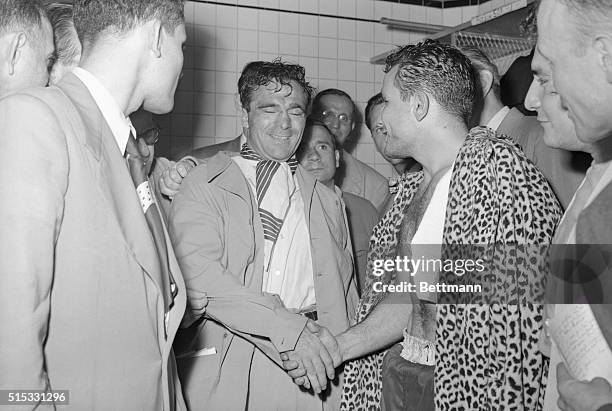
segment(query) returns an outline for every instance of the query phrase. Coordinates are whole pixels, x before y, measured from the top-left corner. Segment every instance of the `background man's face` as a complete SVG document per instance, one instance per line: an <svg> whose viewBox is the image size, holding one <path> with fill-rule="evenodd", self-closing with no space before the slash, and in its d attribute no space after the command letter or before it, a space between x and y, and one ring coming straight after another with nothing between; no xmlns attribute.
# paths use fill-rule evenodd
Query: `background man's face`
<svg viewBox="0 0 612 411"><path fill-rule="evenodd" d="M21 55L15 69L15 81L10 85L11 91L19 90L31 87L43 87L47 85L49 81L49 73L54 51L54 46L52 26L46 18L43 18L40 30L32 30L33 33L29 34L26 44L20 50Z"/></svg>
<svg viewBox="0 0 612 411"><path fill-rule="evenodd" d="M600 65L600 56L592 44L592 39L580 37L577 31L577 24L575 19L564 4L558 0L543 0L538 13L538 39L537 50L551 65L552 75L555 91L560 94L562 105L567 108L569 117L575 125L577 135L583 142L593 142L605 137L612 131L612 117L609 112L612 101L610 93L603 90L611 90L605 74Z"/></svg>
<svg viewBox="0 0 612 411"><path fill-rule="evenodd" d="M536 49L532 62L532 69L534 73L534 78L525 99L525 106L530 109L538 112L537 118L544 130L544 142L551 147L574 151L584 151L586 144L580 141L576 135L575 128L568 115L568 111L562 106L560 97L558 93L554 91L554 87L550 65L541 55Z"/></svg>
<svg viewBox="0 0 612 411"><path fill-rule="evenodd" d="M334 175L339 164L339 152L334 149L333 136L323 127L319 125L315 125L306 129L304 133L304 140L298 153L298 159L301 165L314 176L317 180L326 185L333 184Z"/></svg>
<svg viewBox="0 0 612 411"><path fill-rule="evenodd" d="M371 129L371 134L378 152L382 155L385 160L391 164L394 165L401 163L404 159L395 158L391 158L386 155L384 151L388 133L386 128L382 120L382 113L384 106L383 104L379 104L371 108L370 116L372 124L370 125Z"/></svg>
<svg viewBox="0 0 612 411"><path fill-rule="evenodd" d="M385 101L385 105L382 112L382 121L387 130L387 137L384 146L383 151L385 155L390 158L404 158L412 156L410 147L416 136L416 130L413 117L410 111L410 103L402 101L399 89L395 86L394 82L399 66L395 66L390 71L385 74L381 92Z"/></svg>
<svg viewBox="0 0 612 411"><path fill-rule="evenodd" d="M184 60L183 47L186 40L185 24L180 24L175 28L174 32L170 32L166 29L162 29L164 39L162 43L162 53L160 61L154 68L155 71L153 75L154 82L152 95L145 99L145 109L156 114L163 114L171 111L174 106L174 97L177 86L180 79Z"/></svg>
<svg viewBox="0 0 612 411"><path fill-rule="evenodd" d="M291 87L284 85L279 89L279 83L273 82L261 86L252 93L248 111L243 109L243 127L248 127L248 133L247 137L251 148L264 158L276 161L286 161L294 154L301 139L306 119L306 113L307 97L302 87L296 82L291 80Z"/></svg>
<svg viewBox="0 0 612 411"><path fill-rule="evenodd" d="M327 126L334 134L336 142L339 146L343 146L353 129L354 123L353 104L349 99L343 96L335 95L324 95L320 100L321 112L316 114Z"/></svg>

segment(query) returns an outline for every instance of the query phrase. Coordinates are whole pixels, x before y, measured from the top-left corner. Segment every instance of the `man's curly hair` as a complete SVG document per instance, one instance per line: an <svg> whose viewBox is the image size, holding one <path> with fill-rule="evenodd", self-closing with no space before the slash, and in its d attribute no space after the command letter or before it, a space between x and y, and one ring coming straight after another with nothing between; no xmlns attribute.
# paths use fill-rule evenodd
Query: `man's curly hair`
<svg viewBox="0 0 612 411"><path fill-rule="evenodd" d="M467 124L472 112L476 94L476 81L469 59L458 50L450 46L431 40L427 40L414 45L409 45L401 47L387 57L384 71L388 73L394 66L399 66L395 79L395 86L399 89L402 100L406 100L415 92L423 92L432 98L448 113L461 119Z"/></svg>
<svg viewBox="0 0 612 411"><path fill-rule="evenodd" d="M292 90L291 80L295 81L303 90L307 98L306 110L310 104L314 93L314 89L305 78L305 69L301 65L286 63L279 58L270 62L266 61L254 61L247 64L244 68L238 82L238 88L241 104L244 109L249 110L252 94L255 90L272 82L277 83L278 87L277 92L284 86L288 86Z"/></svg>

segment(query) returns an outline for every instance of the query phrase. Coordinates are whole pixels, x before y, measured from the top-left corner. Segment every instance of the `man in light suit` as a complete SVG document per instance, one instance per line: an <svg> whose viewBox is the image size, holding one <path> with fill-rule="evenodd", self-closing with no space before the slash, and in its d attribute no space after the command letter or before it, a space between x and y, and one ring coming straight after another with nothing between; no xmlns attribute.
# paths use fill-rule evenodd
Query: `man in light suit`
<svg viewBox="0 0 612 411"><path fill-rule="evenodd" d="M9 201L0 202L0 377L0 389L21 390L70 390L68 408L78 410L142 409L151 410L185 409L171 345L187 304L184 283L154 198L150 194L146 177L150 159L142 141L137 143L127 116L140 107L155 113L170 112L183 61L182 46L185 40L182 0L132 0L129 5L108 0L76 0L74 7L74 22L83 44L81 64L55 87L26 90L0 100L0 182Z"/></svg>
<svg viewBox="0 0 612 411"><path fill-rule="evenodd" d="M535 117L525 116L517 107L509 108L502 103L500 91L500 77L497 68L481 50L475 47L464 47L460 50L469 58L480 83L480 100L472 120L475 125L485 126L509 137L520 146L526 155L542 172L551 186L564 210L567 208L576 190L580 184L590 163L590 157L581 152L564 150L561 146L547 145L543 137L544 131Z"/></svg>
<svg viewBox="0 0 612 411"><path fill-rule="evenodd" d="M46 86L49 80L49 68L53 64L54 50L52 27L43 9L43 4L41 0L3 0L0 5L0 96L29 87L40 86Z"/></svg>
<svg viewBox="0 0 612 411"><path fill-rule="evenodd" d="M187 403L192 410L338 410L342 376L333 383L338 358L337 345L331 333L338 333L350 326L358 299L353 272L351 245L341 200L336 193L317 181L297 163L293 156L301 139L312 89L306 81L303 67L278 61L264 62L250 62L244 69L239 81L244 139L240 152L221 152L206 160L187 176L173 201L169 219L172 239L188 288L205 291L209 298L206 314L193 324L177 349L178 363ZM310 391L301 390L281 367L281 355L303 364L307 368Z"/></svg>

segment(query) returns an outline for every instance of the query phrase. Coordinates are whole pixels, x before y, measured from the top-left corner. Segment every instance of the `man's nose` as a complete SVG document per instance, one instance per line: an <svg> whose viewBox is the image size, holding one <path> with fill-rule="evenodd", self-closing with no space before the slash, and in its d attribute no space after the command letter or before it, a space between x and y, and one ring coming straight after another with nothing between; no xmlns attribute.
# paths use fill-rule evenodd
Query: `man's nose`
<svg viewBox="0 0 612 411"><path fill-rule="evenodd" d="M524 105L527 110L533 111L537 110L540 106L539 96L539 92L541 87L538 83L535 78L532 81L532 82L525 98Z"/></svg>
<svg viewBox="0 0 612 411"><path fill-rule="evenodd" d="M282 112L280 122L281 120L281 128L286 130L287 129L291 128L291 120L290 116L288 112Z"/></svg>

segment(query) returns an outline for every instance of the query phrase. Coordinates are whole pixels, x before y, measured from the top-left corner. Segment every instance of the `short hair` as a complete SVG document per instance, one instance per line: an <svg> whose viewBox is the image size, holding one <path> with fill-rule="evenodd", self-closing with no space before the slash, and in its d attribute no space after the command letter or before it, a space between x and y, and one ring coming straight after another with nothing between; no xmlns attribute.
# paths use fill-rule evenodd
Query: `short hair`
<svg viewBox="0 0 612 411"><path fill-rule="evenodd" d="M329 88L319 92L315 97L313 101L313 105L312 112L317 113L321 112L321 98L327 95L332 95L344 97L350 101L352 106L352 112L351 114L354 121L354 117L357 110L354 102L348 93L347 93L342 90L333 88Z"/></svg>
<svg viewBox="0 0 612 411"><path fill-rule="evenodd" d="M427 40L418 44L400 47L387 57L385 70L386 74L395 66L399 67L394 82L400 93L402 100L406 101L414 92L423 92L434 98L439 105L448 113L461 119L468 124L476 97L476 80L469 59L455 48L432 40Z"/></svg>
<svg viewBox="0 0 612 411"><path fill-rule="evenodd" d="M499 99L501 98L500 84L501 78L497 67L481 49L473 46L466 46L458 48L470 61L477 77L482 71L487 71L491 73L493 77L492 89L495 96Z"/></svg>
<svg viewBox="0 0 612 411"><path fill-rule="evenodd" d="M42 0L2 0L0 3L0 34L5 34L17 30L26 30L30 32L41 27L45 13L44 6Z"/></svg>
<svg viewBox="0 0 612 411"><path fill-rule="evenodd" d="M177 26L184 23L184 0L75 0L73 14L74 24L84 49L95 42L101 34L121 35L131 30L141 23L155 19L159 19L166 32L173 33Z"/></svg>
<svg viewBox="0 0 612 411"><path fill-rule="evenodd" d="M377 106L383 104L384 104L384 99L382 95L383 94L379 92L379 93L370 98L367 103L365 110L365 121L366 125L370 131L372 131L372 127L370 123L371 121L372 110Z"/></svg>
<svg viewBox="0 0 612 411"><path fill-rule="evenodd" d="M53 27L56 58L58 62L71 62L79 58L81 53L81 47L74 24L73 17L73 4L53 3L48 6L48 14L50 22Z"/></svg>
<svg viewBox="0 0 612 411"><path fill-rule="evenodd" d="M254 61L247 64L244 68L238 82L238 90L242 107L248 112L253 92L259 88L273 82L278 83L278 92L284 85L292 89L291 81L295 81L303 90L307 98L306 110L310 105L314 89L305 78L305 69L300 65L283 62L279 57L271 62L265 61Z"/></svg>

